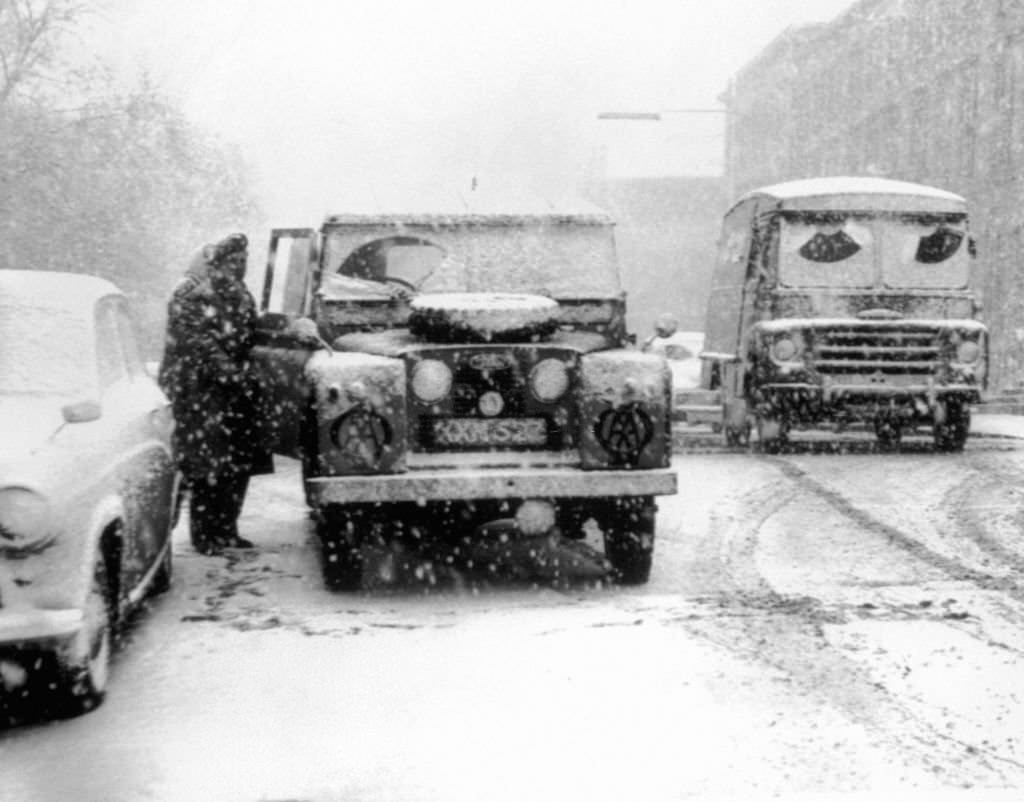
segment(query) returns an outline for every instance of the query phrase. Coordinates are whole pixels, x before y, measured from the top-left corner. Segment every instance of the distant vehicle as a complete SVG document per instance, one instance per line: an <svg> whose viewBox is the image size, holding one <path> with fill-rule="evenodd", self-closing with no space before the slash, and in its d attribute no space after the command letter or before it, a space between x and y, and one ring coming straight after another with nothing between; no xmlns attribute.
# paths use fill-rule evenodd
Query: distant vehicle
<svg viewBox="0 0 1024 802"><path fill-rule="evenodd" d="M675 493L669 426L670 382L664 359L630 349L610 219L595 208L554 208L546 204L515 206L474 193L451 207L424 211L329 215L319 230L274 231L263 299L270 340L255 352L278 395L279 452L301 458L324 549L324 577L333 587L352 590L362 586L361 545L411 537L419 547L466 544L465 555L478 543L554 533L582 539L589 520L602 530L605 555L621 583L646 583L652 565L656 495ZM289 328L300 316L312 316L317 333L333 350L314 353L289 337Z"/></svg>
<svg viewBox="0 0 1024 802"><path fill-rule="evenodd" d="M0 429L3 433L0 449L0 701L74 715L100 703L107 687L112 646L117 625L147 594L168 588L171 577L171 537L179 479L168 445L172 419L166 399L144 367L125 296L110 282L86 275L0 269Z"/></svg>
<svg viewBox="0 0 1024 802"><path fill-rule="evenodd" d="M673 416L680 420L686 420L686 406L693 403L694 391L698 391L700 387L702 364L699 354L703 351L704 333L697 331L678 331L663 341L660 351L668 362L671 371L673 390Z"/></svg>
<svg viewBox="0 0 1024 802"><path fill-rule="evenodd" d="M961 451L969 434L970 404L978 402L986 385L988 338L971 285L972 239L969 234L967 205L963 197L932 187L877 178L839 177L795 181L755 190L741 197L724 217L708 309L702 386L722 392L724 436L731 445L745 442L753 424L763 450L777 450L793 428L827 423L839 429L859 423L872 426L881 446L897 447L904 431L927 426L939 451Z"/></svg>

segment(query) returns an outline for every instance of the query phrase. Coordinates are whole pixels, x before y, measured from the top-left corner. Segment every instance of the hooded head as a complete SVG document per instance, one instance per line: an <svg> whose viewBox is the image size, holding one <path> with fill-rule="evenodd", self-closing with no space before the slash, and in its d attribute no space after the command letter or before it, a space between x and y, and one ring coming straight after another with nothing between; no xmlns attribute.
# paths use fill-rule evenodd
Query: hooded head
<svg viewBox="0 0 1024 802"><path fill-rule="evenodd" d="M211 265L226 276L239 281L244 279L247 263L247 237L241 233L236 233L228 236L213 245L210 260Z"/></svg>

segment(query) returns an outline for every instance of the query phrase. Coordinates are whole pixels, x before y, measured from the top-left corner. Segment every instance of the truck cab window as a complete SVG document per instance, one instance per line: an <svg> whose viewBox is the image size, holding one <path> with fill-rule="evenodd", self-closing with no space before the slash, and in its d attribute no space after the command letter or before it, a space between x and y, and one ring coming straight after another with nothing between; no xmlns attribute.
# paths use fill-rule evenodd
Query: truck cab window
<svg viewBox="0 0 1024 802"><path fill-rule="evenodd" d="M964 233L948 227L940 224L932 233L920 237L914 261L924 264L936 264L947 260L957 252L964 238Z"/></svg>
<svg viewBox="0 0 1024 802"><path fill-rule="evenodd" d="M849 234L839 227L831 231L819 230L797 251L802 258L815 262L830 263L839 262L849 258L859 251L861 247Z"/></svg>

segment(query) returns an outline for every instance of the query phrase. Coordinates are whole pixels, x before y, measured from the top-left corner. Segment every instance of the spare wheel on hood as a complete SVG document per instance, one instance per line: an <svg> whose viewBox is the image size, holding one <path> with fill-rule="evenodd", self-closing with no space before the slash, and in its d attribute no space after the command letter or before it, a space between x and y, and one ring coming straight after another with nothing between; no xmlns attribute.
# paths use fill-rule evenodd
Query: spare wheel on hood
<svg viewBox="0 0 1024 802"><path fill-rule="evenodd" d="M548 337L558 325L558 303L553 299L539 295L507 293L439 293L421 295L411 300L409 326L412 333L429 341L446 342L535 342Z"/></svg>

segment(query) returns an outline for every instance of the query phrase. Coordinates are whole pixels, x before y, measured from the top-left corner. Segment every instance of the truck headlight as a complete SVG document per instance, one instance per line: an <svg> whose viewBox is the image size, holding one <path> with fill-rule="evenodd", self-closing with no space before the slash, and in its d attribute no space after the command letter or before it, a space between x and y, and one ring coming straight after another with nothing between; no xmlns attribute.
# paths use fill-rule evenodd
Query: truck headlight
<svg viewBox="0 0 1024 802"><path fill-rule="evenodd" d="M29 489L20 487L7 487L0 490L0 550L21 551L39 550L49 544L56 537L51 525L51 516L48 502L43 496Z"/></svg>
<svg viewBox="0 0 1024 802"><path fill-rule="evenodd" d="M981 357L981 349L978 343L972 340L964 340L957 347L956 354L958 363L970 364L975 362Z"/></svg>
<svg viewBox="0 0 1024 802"><path fill-rule="evenodd" d="M532 370L530 376L530 385L534 394L539 401L546 403L553 402L562 396L568 388L569 382L569 375L565 364L557 359L549 358L540 361Z"/></svg>
<svg viewBox="0 0 1024 802"><path fill-rule="evenodd" d="M417 363L413 369L412 376L412 389L417 398L424 403L434 403L441 400L449 393L452 382L452 373L448 366L442 361L433 359L424 359Z"/></svg>
<svg viewBox="0 0 1024 802"><path fill-rule="evenodd" d="M799 352L799 345L791 337L782 337L775 340L771 347L771 355L773 359L779 362L788 362L793 360Z"/></svg>

